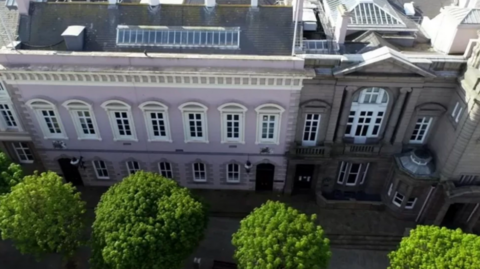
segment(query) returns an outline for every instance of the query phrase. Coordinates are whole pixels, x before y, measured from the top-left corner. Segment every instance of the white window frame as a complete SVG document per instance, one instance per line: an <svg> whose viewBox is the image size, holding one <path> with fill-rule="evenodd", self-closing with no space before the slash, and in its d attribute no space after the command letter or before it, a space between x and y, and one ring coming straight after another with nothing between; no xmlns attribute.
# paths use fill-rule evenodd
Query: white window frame
<svg viewBox="0 0 480 269"><path fill-rule="evenodd" d="M141 170L141 167L139 162L135 160L130 160L125 162L129 175L131 175Z"/></svg>
<svg viewBox="0 0 480 269"><path fill-rule="evenodd" d="M396 191L392 199L392 203L398 207L401 207L403 202L405 198L406 197L402 194ZM401 201L399 202L396 201L397 198ZM398 198L397 195L400 195ZM400 197L401 195L401 199Z"/></svg>
<svg viewBox="0 0 480 269"><path fill-rule="evenodd" d="M43 134L44 134L44 139L68 139L66 132L59 113L55 105L47 100L41 99L31 99L26 103L34 113L36 117ZM53 117L56 119L60 133L51 133L49 128L42 113L42 110L48 110L53 111Z"/></svg>
<svg viewBox="0 0 480 269"><path fill-rule="evenodd" d="M409 198L406 203L405 205L405 209L413 209L415 206L417 199L418 198Z"/></svg>
<svg viewBox="0 0 480 269"><path fill-rule="evenodd" d="M279 144L280 140L280 135L282 118L283 112L286 110L280 106L275 104L268 103L260 106L255 109L257 116L257 125L256 144ZM264 115L268 117L273 116L275 117L275 122L273 133L273 138L262 138L262 132L263 128L262 124Z"/></svg>
<svg viewBox="0 0 480 269"><path fill-rule="evenodd" d="M454 119L455 123L458 123L461 116L464 108L461 103L457 101L453 110L451 114L451 117Z"/></svg>
<svg viewBox="0 0 480 269"><path fill-rule="evenodd" d="M354 186L361 185L365 183L366 176L367 176L370 163L354 163L350 162L342 161L340 165L340 169L337 176L337 183L340 184L348 186ZM352 164L358 164L359 168L358 172L354 173L352 173L356 175L355 183L348 183L347 180L350 174L352 174L351 172Z"/></svg>
<svg viewBox="0 0 480 269"><path fill-rule="evenodd" d="M391 195L393 188L393 183L391 183L388 190L387 195L390 196L391 196Z"/></svg>
<svg viewBox="0 0 480 269"><path fill-rule="evenodd" d="M93 111L92 107L89 103L75 99L65 101L62 105L68 110L71 116L77 135L78 140L102 140L94 112ZM85 134L83 130L82 124L80 120L80 115L79 117L78 112L89 112L90 118L95 134Z"/></svg>
<svg viewBox="0 0 480 269"><path fill-rule="evenodd" d="M135 125L131 111L131 106L126 103L122 101L116 100L111 100L104 102L101 106L106 112L108 116L112 131L114 139L114 141L138 141L136 132ZM128 122L130 129L131 135L121 135L116 120L114 113L126 113Z"/></svg>
<svg viewBox="0 0 480 269"><path fill-rule="evenodd" d="M159 102L153 101L149 101L141 104L139 107L143 112L148 136L148 142L172 142L170 126L168 108L167 106ZM152 118L151 113L161 113L163 118L163 122L165 131L165 136L156 136L155 134L154 127L152 123L154 119Z"/></svg>
<svg viewBox="0 0 480 269"><path fill-rule="evenodd" d="M208 175L207 174L207 166L205 163L201 162L195 162L193 163L192 164L192 173L193 181L196 182L207 182ZM203 168L198 170L197 172L195 169L195 165L197 164L201 164ZM204 173L204 178L202 178L196 177L196 173Z"/></svg>
<svg viewBox="0 0 480 269"><path fill-rule="evenodd" d="M3 131L9 130L16 131L23 131L23 129L21 126L18 115L17 114L13 104L10 99L5 99L0 97L0 105L5 106L3 107L8 106L8 109L5 109L6 113L10 113L10 115L4 115L4 113L3 109L0 109L0 115L1 113L0 121L1 125L0 126L0 130ZM14 122L15 126L10 126L8 125L6 117L11 117L10 121Z"/></svg>
<svg viewBox="0 0 480 269"><path fill-rule="evenodd" d="M433 120L433 117L427 116L423 116L425 117L419 117L415 123L413 131L409 142L412 144L422 144L425 140L425 139L428 134L431 124ZM423 127L424 127L423 134L421 134L422 128ZM415 130L417 130L417 134L414 134ZM411 138L414 137L414 139Z"/></svg>
<svg viewBox="0 0 480 269"><path fill-rule="evenodd" d="M244 106L240 104L236 103L227 103L217 108L220 112L221 126L221 143L236 143L245 144L245 114L248 109ZM228 121L227 119L228 115L238 115L239 119L239 129L238 133L239 137L238 138L228 137Z"/></svg>
<svg viewBox="0 0 480 269"><path fill-rule="evenodd" d="M306 113L305 116L304 123L304 127L302 133L302 146L316 146L319 133L320 129L321 119L321 114L319 113ZM312 141L311 139L305 140L305 134L308 133L308 137L310 138L311 134L314 133L314 138ZM312 119L308 119L308 115L312 115ZM318 116L318 119L314 119L315 116ZM316 123L316 128L312 126ZM306 123L310 123L309 127Z"/></svg>
<svg viewBox="0 0 480 269"><path fill-rule="evenodd" d="M104 180L108 180L110 179L110 175L108 169L108 168L105 161L101 160L93 160L92 162L93 168L94 168L97 179ZM102 170L106 171L107 176L100 176L98 170ZM101 166L102 162L104 167L98 167L97 164Z"/></svg>
<svg viewBox="0 0 480 269"><path fill-rule="evenodd" d="M173 167L172 163L165 161L161 161L163 162L158 162L158 167L160 175L164 176L163 177L172 179L173 177ZM162 169L162 163L164 164L168 164L169 168L170 169L166 169L164 166L165 169ZM169 172L171 176L171 177L166 176ZM166 175L164 175L165 173Z"/></svg>
<svg viewBox="0 0 480 269"><path fill-rule="evenodd" d="M208 136L208 124L207 113L208 109L205 105L195 102L188 102L179 106L180 111L181 109L184 128L184 133L185 143L209 143ZM191 136L190 129L190 125L189 114L200 114L201 117L202 137L195 137Z"/></svg>
<svg viewBox="0 0 480 269"><path fill-rule="evenodd" d="M365 143L367 138L375 138L380 137L389 102L389 98L388 93L385 89L376 87L369 87L361 90L356 99L352 103L347 124L348 128L345 132L345 137L353 137L355 143ZM368 129L365 135L356 135L357 128L361 128L361 126ZM365 123L368 118L370 119L370 123ZM372 96L376 96L374 101ZM367 115L370 111L372 115ZM378 128L376 132L374 132L376 127ZM365 115L361 115L363 111Z"/></svg>
<svg viewBox="0 0 480 269"><path fill-rule="evenodd" d="M34 158L33 153L29 146L27 142L12 142L12 146L15 152L20 163L24 163L27 164L32 163L34 162ZM26 157L26 159L24 159L21 157L22 155ZM26 152L28 151L29 153Z"/></svg>
<svg viewBox="0 0 480 269"><path fill-rule="evenodd" d="M226 182L229 183L239 183L241 180L241 165L237 163L230 163L226 164ZM230 171L231 166L235 166L239 169L236 171ZM239 179L231 179L233 178L229 176L232 174L237 174L238 178Z"/></svg>

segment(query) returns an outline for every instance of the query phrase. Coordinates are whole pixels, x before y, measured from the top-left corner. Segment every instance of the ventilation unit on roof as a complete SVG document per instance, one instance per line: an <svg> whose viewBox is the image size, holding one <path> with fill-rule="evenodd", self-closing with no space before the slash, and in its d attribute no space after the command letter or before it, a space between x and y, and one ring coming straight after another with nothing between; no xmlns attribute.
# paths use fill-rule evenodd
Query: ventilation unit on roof
<svg viewBox="0 0 480 269"><path fill-rule="evenodd" d="M409 2L411 3L404 3L404 11L406 15L410 16L414 16L415 14L414 2Z"/></svg>
<svg viewBox="0 0 480 269"><path fill-rule="evenodd" d="M72 51L82 51L84 47L84 40L85 26L69 26L61 35L64 39L67 49L67 50Z"/></svg>

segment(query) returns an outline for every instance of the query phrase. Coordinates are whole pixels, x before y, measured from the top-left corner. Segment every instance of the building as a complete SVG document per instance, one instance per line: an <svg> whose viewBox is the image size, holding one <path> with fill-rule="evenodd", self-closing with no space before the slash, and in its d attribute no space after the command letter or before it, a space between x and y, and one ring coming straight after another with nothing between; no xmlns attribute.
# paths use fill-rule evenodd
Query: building
<svg viewBox="0 0 480 269"><path fill-rule="evenodd" d="M293 138L299 98L304 79L313 77L313 71L304 69L303 59L291 56L293 40L292 6L253 2L243 5L234 5L224 2L207 1L199 3L174 2L170 4L113 2L35 2L16 0L20 17L18 31L19 40L0 51L4 86L17 103L15 110L36 147L39 159L46 169L58 172L69 182L79 185L110 185L139 169L158 172L188 187L201 188L260 190L282 190L286 176L287 160L285 154Z"/></svg>

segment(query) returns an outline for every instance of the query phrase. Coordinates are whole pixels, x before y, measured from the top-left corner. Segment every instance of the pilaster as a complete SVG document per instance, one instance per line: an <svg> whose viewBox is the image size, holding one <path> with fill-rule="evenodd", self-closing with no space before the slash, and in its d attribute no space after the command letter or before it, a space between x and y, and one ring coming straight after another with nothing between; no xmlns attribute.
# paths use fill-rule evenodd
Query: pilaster
<svg viewBox="0 0 480 269"><path fill-rule="evenodd" d="M342 109L341 110L340 118L336 135L335 140L336 143L342 143L342 142L346 127L353 97L353 93L359 88L354 86L353 86L349 86L345 88L346 91Z"/></svg>
<svg viewBox="0 0 480 269"><path fill-rule="evenodd" d="M391 141L396 124L397 125L400 115L402 108L404 105L407 94L408 93L412 91L412 88L401 88L400 90L400 94L397 99L394 105L388 124L384 137L384 143L391 143Z"/></svg>
<svg viewBox="0 0 480 269"><path fill-rule="evenodd" d="M394 141L394 145L401 145L403 140L405 136L406 131L413 115L415 112L415 106L416 106L422 89L420 88L413 88L409 95L408 96L408 100L404 110L404 112L400 120L400 123L395 134Z"/></svg>
<svg viewBox="0 0 480 269"><path fill-rule="evenodd" d="M327 131L325 139L325 143L330 144L334 143L333 142L334 137L338 119L341 107L342 107L342 103L343 95L345 90L345 86L336 86L335 88L334 99L332 103L332 107L328 124Z"/></svg>

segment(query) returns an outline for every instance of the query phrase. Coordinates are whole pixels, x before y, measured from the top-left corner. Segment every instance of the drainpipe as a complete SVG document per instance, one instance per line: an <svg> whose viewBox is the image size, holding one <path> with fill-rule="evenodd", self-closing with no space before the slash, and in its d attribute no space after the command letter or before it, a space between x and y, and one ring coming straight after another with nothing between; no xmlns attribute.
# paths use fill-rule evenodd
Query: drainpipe
<svg viewBox="0 0 480 269"><path fill-rule="evenodd" d="M418 222L426 206L429 201L433 191L434 191L436 187L435 186L431 186L431 187L426 198L424 203L423 204L415 221L415 222L419 223Z"/></svg>
<svg viewBox="0 0 480 269"><path fill-rule="evenodd" d="M294 24L294 31L292 49L292 56L295 56L295 48L297 36L298 26L298 21L300 10L301 8L303 11L303 1L305 0L297 0L295 8L295 12L293 20Z"/></svg>

